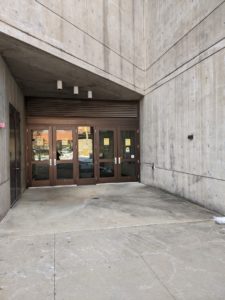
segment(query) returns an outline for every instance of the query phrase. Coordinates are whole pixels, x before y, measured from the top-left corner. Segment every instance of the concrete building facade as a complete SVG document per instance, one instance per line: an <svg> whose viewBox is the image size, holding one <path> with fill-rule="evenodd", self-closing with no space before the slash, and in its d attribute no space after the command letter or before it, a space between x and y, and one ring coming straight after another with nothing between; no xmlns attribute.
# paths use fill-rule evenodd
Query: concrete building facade
<svg viewBox="0 0 225 300"><path fill-rule="evenodd" d="M224 79L225 75L224 28L224 19L225 5L224 1L147 1L146 36L146 83L145 98L141 101L142 155L142 182L165 189L171 193L175 193L212 209L225 212L224 202L225 180L224 164L225 150L224 144L225 132ZM187 138L193 134L193 139Z"/></svg>
<svg viewBox="0 0 225 300"><path fill-rule="evenodd" d="M46 103L46 108L51 98L59 101L76 100L77 105L87 101L87 93L90 89L93 93L93 102L101 108L101 103L139 102L140 158L140 182L161 188L210 208L225 213L225 172L224 163L225 119L224 92L225 86L224 23L225 1L185 0L180 1L168 0L87 0L83 1L61 0L25 0L13 1L1 1L0 20L0 122L5 124L5 128L0 128L0 144L2 148L0 162L0 219L4 216L10 207L10 144L9 103L20 113L21 167L21 190L27 186L27 169L28 159L26 155L27 146L26 131L29 114L28 109L34 98L37 103ZM56 88L57 79L61 79L65 88L60 93ZM72 90L74 85L80 86L80 95L73 95ZM121 105L121 111L125 114L126 107ZM96 118L93 112L92 118Z"/></svg>

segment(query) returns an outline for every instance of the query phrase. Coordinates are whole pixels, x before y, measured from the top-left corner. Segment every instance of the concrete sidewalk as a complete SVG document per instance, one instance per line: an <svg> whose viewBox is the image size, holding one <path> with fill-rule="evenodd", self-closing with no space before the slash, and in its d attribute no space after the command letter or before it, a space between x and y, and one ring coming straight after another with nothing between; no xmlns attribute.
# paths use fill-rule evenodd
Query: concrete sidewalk
<svg viewBox="0 0 225 300"><path fill-rule="evenodd" d="M33 300L52 299L63 300L144 300L185 299L195 300L199 299L210 300L225 299L225 231L224 226L215 225L212 219L213 213L205 209L174 196L138 183L124 183L74 187L30 189L25 192L22 199L8 214L0 224L0 300L14 299Z"/></svg>

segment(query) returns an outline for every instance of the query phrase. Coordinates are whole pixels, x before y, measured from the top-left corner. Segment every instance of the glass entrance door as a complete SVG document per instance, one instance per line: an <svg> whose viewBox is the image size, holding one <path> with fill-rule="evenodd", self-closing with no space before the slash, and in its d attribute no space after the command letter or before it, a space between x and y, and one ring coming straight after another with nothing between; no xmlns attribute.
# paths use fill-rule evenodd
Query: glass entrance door
<svg viewBox="0 0 225 300"><path fill-rule="evenodd" d="M137 133L136 129L102 129L102 128L98 130L98 148L97 146L98 152L97 162L98 175L97 182L110 182L137 181L138 179L139 157Z"/></svg>
<svg viewBox="0 0 225 300"><path fill-rule="evenodd" d="M118 176L120 181L134 181L138 179L138 172L137 174L138 168L138 152L137 145L138 147L136 130L133 130L125 129L123 130L119 130L118 139L118 154L119 152Z"/></svg>
<svg viewBox="0 0 225 300"><path fill-rule="evenodd" d="M53 184L55 185L74 184L74 179L76 175L75 164L76 166L75 158L76 154L75 153L74 140L75 142L75 130L70 127L54 127L53 130Z"/></svg>
<svg viewBox="0 0 225 300"><path fill-rule="evenodd" d="M30 127L29 134L28 155L29 161L29 186L36 186L58 185L81 184L88 184L110 182L137 181L139 178L138 174L139 170L139 153L137 133L136 129L116 127L118 128L103 127L97 128L93 126L85 126L59 125L57 126L40 126Z"/></svg>
<svg viewBox="0 0 225 300"><path fill-rule="evenodd" d="M78 126L77 133L78 131L78 160L79 168L77 182L80 184L86 184L95 183L96 181L95 174L95 170L94 139L94 128L90 126Z"/></svg>
<svg viewBox="0 0 225 300"><path fill-rule="evenodd" d="M11 201L11 205L12 207L17 200L18 200L21 194L21 155L20 134L20 115L18 111L10 104L10 133L9 138L10 160L10 183Z"/></svg>
<svg viewBox="0 0 225 300"><path fill-rule="evenodd" d="M76 172L75 168L76 162L76 147L74 146L75 136L75 130L73 127L57 126L38 126L30 129L29 140L30 138L30 149L29 153L30 157L30 171L29 169L31 186L40 186L57 185L72 184L75 182Z"/></svg>
<svg viewBox="0 0 225 300"><path fill-rule="evenodd" d="M51 139L52 141L51 127L38 127L30 130L30 139L31 151L30 156L31 154L30 161L30 177L31 185L34 186L50 185L52 178L52 171L51 167L52 163L52 146Z"/></svg>
<svg viewBox="0 0 225 300"><path fill-rule="evenodd" d="M101 182L111 182L116 180L117 176L117 167L116 169L117 161L117 137L116 130L114 129L99 129L98 132L98 181Z"/></svg>

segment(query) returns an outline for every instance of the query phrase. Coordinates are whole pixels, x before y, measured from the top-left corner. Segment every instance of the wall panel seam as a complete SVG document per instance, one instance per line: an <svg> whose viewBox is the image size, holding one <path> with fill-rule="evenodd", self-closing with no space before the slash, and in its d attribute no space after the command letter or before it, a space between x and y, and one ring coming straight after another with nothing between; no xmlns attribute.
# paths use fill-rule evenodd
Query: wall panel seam
<svg viewBox="0 0 225 300"><path fill-rule="evenodd" d="M0 186L3 185L9 181L10 181L9 177L8 179L4 180L6 181L0 182Z"/></svg>
<svg viewBox="0 0 225 300"><path fill-rule="evenodd" d="M133 62L124 56L123 55L107 45L108 44L104 43L87 32L82 29L78 26L68 20L53 10L51 9L47 6L42 3L41 3L37 0L35 0L35 2L42 6L57 16L64 21L68 23L82 32L102 45L106 48L110 50L134 66L138 69L142 71L145 71L145 68L142 68L137 65Z"/></svg>
<svg viewBox="0 0 225 300"><path fill-rule="evenodd" d="M217 53L221 51L225 48L225 46L221 47L222 48L217 49L212 53L202 58L203 59L199 58L199 57L209 50L221 42L225 41L225 38L223 38L212 45L208 48L201 52L200 53L178 67L171 72L166 75L160 79L155 83L147 88L146 87L145 94L146 95L151 94L152 92L161 87L165 84L189 70L202 62L207 59L211 57ZM175 73L180 69L189 64L196 59L198 60L190 66L185 69L185 70L178 72L178 74L173 74L175 75L171 77L166 80L166 78L170 76L174 73ZM163 81L160 85L159 83L164 80L166 81L164 83Z"/></svg>
<svg viewBox="0 0 225 300"><path fill-rule="evenodd" d="M133 87L138 89L138 93L143 93L143 88L140 87L136 85L135 84L134 82L130 82L124 79L106 71L106 70L99 67L98 66L91 63L67 51L66 50L56 46L56 45L50 43L37 37L38 36L33 35L28 32L21 29L5 21L1 20L0 21L1 22L33 38L39 41L56 49L88 65L105 73L106 74L110 75L118 80L127 84ZM64 60L68 62L66 59L61 58L54 54L52 54L49 52L47 52L51 55L53 55L57 57L62 60ZM106 77L108 76L104 77L101 75L97 74L97 75L102 77L107 80L111 80ZM28 44L32 47L36 47L31 45L33 44ZM43 51L45 50L40 49ZM89 71L92 72L93 74L93 71Z"/></svg>
<svg viewBox="0 0 225 300"><path fill-rule="evenodd" d="M200 21L187 32L180 38L171 46L151 64L146 68L146 72L147 71L155 64L166 54L183 39L196 28L203 22L213 13L221 6L225 3L225 0L224 0L207 15Z"/></svg>

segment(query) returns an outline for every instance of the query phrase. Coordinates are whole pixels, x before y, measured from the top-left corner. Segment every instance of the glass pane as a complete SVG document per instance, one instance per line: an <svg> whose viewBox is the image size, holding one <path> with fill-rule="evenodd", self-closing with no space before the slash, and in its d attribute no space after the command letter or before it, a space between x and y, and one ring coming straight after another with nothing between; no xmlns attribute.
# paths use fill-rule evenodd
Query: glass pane
<svg viewBox="0 0 225 300"><path fill-rule="evenodd" d="M135 159L135 131L124 130L122 131L121 132L121 154L122 158L127 159Z"/></svg>
<svg viewBox="0 0 225 300"><path fill-rule="evenodd" d="M136 177L136 169L135 162L133 161L129 161L127 162L122 162L121 167L121 176L125 177L127 176L132 177Z"/></svg>
<svg viewBox="0 0 225 300"><path fill-rule="evenodd" d="M79 170L79 178L93 178L94 176L94 164L93 149L94 131L93 127L83 126L82 127L78 127L78 150Z"/></svg>
<svg viewBox="0 0 225 300"><path fill-rule="evenodd" d="M73 163L68 163L60 164L61 163L57 164L57 179L73 179Z"/></svg>
<svg viewBox="0 0 225 300"><path fill-rule="evenodd" d="M104 162L100 163L100 177L113 177L114 175L114 163L113 163Z"/></svg>
<svg viewBox="0 0 225 300"><path fill-rule="evenodd" d="M32 160L35 161L40 161L49 160L49 131L47 130L31 130L32 142Z"/></svg>
<svg viewBox="0 0 225 300"><path fill-rule="evenodd" d="M32 164L32 180L49 180L49 165L47 164Z"/></svg>
<svg viewBox="0 0 225 300"><path fill-rule="evenodd" d="M103 130L99 131L99 158L102 159L113 159L114 157L114 132L109 130Z"/></svg>
<svg viewBox="0 0 225 300"><path fill-rule="evenodd" d="M56 130L56 146L57 160L73 160L73 134L72 130Z"/></svg>

